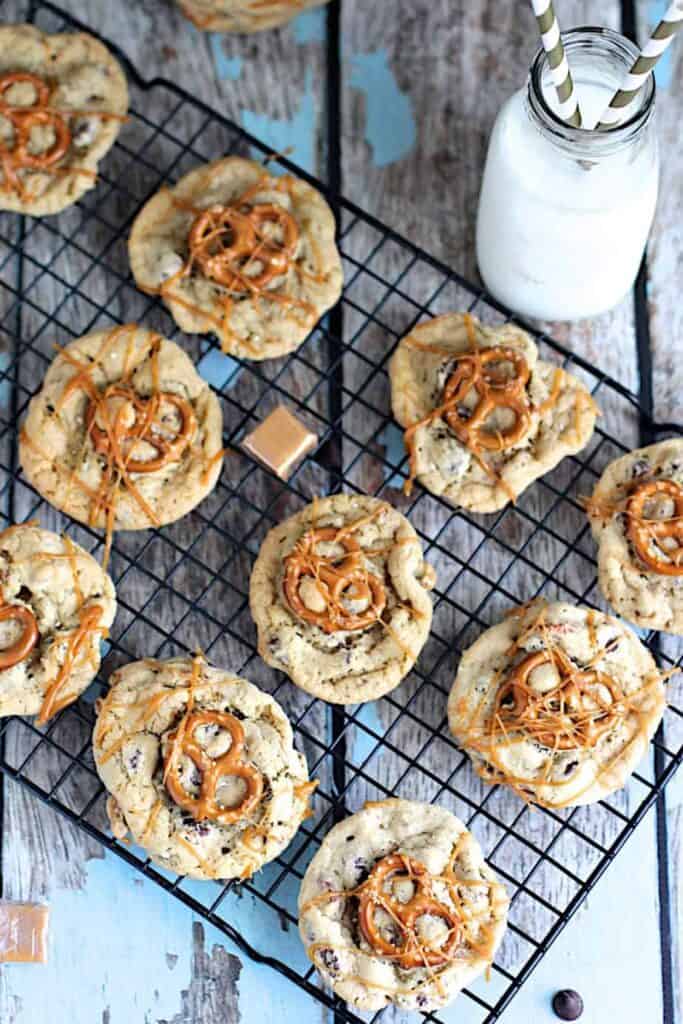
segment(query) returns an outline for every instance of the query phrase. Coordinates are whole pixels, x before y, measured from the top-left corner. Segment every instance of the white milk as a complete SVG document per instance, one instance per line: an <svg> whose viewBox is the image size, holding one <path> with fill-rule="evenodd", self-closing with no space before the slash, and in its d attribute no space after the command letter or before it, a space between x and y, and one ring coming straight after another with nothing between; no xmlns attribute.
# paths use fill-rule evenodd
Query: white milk
<svg viewBox="0 0 683 1024"><path fill-rule="evenodd" d="M556 119L557 97L549 78L546 55L539 54L530 74L528 86L511 97L500 110L491 135L481 191L477 225L477 258L485 286L501 302L524 315L545 319L572 320L596 315L615 306L631 288L639 267L656 206L658 186L658 162L654 118L654 85L651 81L632 105L629 121L609 132L573 129ZM622 37L607 30L585 29L566 34L565 43L586 129L594 128L636 56L637 49Z"/></svg>

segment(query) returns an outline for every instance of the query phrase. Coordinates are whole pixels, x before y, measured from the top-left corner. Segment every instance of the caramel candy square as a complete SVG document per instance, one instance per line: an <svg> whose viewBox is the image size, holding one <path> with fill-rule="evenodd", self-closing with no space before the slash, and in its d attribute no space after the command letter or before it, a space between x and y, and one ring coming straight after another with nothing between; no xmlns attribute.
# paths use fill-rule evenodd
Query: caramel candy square
<svg viewBox="0 0 683 1024"><path fill-rule="evenodd" d="M318 445L318 438L283 406L277 406L255 430L246 436L242 442L243 449L268 469L284 480L288 478L297 462Z"/></svg>
<svg viewBox="0 0 683 1024"><path fill-rule="evenodd" d="M41 904L5 901L0 900L0 962L46 963L47 959L47 938L49 911L47 906Z"/></svg>

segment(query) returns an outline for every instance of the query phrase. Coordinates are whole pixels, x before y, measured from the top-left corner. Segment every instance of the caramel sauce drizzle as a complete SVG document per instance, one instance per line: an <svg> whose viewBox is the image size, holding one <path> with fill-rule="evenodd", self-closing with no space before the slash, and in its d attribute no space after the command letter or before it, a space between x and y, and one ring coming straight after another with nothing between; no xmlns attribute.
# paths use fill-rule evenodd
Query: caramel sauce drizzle
<svg viewBox="0 0 683 1024"><path fill-rule="evenodd" d="M59 696L79 656L90 640L92 634L98 631L103 639L108 635L108 629L100 625L103 609L98 604L79 610L79 624L69 635L65 659L55 678L47 687L37 721L39 725L43 725L52 717L76 699L75 695Z"/></svg>
<svg viewBox="0 0 683 1024"><path fill-rule="evenodd" d="M318 316L311 303L274 288L276 280L294 273L298 278L321 282L326 278L320 271L308 272L298 262L297 255L300 245L300 230L292 214L279 204L254 202L255 197L264 190L290 193L296 181L288 174L275 181L265 172L258 180L230 203L203 209L168 192L171 205L193 216L187 238L188 256L181 268L158 286L140 285L143 291L159 295L207 321L225 341L232 340L258 355L260 350L246 338L236 335L229 323L236 301L250 299L275 303L286 309L298 308L304 317L303 326L312 326ZM206 278L216 283L225 292L217 301L217 312L209 313L174 290L181 281L190 276L195 268ZM284 241L279 246L264 230L269 225L279 227ZM316 256L314 242L308 241Z"/></svg>
<svg viewBox="0 0 683 1024"><path fill-rule="evenodd" d="M85 175L94 179L97 175L88 169L75 167L56 167L66 154L72 144L72 133L68 122L69 118L96 116L101 118L125 121L126 117L98 110L61 110L50 105L52 90L43 77L26 71L7 72L0 76L0 116L10 122L13 132L11 144L6 141L0 142L0 166L3 176L0 191L13 192L23 200L36 198L27 193L24 182L20 176L21 172L61 173ZM12 86L19 83L31 85L36 93L32 103L18 106L8 104L4 96ZM34 153L30 152L31 134L34 127L50 128L54 135L54 140L45 151Z"/></svg>
<svg viewBox="0 0 683 1024"><path fill-rule="evenodd" d="M68 560L73 580L74 593L78 606L79 625L68 634L65 658L54 679L47 685L37 720L38 725L44 725L54 715L77 699L77 694L59 697L61 691L67 682L77 660L93 633L99 632L103 639L109 634L107 628L100 625L103 608L96 604L84 608L85 599L78 579L77 558L86 556L77 550L71 538L64 534L63 541L67 549L65 553L37 551L24 560L45 559L50 561L62 559ZM6 604L0 591L0 621L17 621L22 627L22 633L15 643L0 650L0 671L14 666L28 658L40 641L40 634L35 614L28 606ZM35 520L9 527L3 532L3 536L21 529L37 525Z"/></svg>
<svg viewBox="0 0 683 1024"><path fill-rule="evenodd" d="M473 725L480 715L488 694L485 690L471 713L464 734L464 744L482 755L495 774L493 781L486 770L475 763L476 770L486 781L508 785L525 802L530 802L529 785L540 785L560 789L570 781L550 778L556 752L571 749L590 749L607 732L630 714L640 718L645 713L637 701L657 687L664 677L659 673L643 686L627 695L614 679L598 671L596 667L607 653L606 648L599 648L586 667L580 670L554 642L551 635L552 626L545 623L548 606L542 603L538 614L513 642L505 654L510 657L521 648L527 639L541 631L544 649L525 658L512 673L508 685L504 681L488 723L481 729ZM497 755L496 748L514 745L524 740L536 741L549 748L550 755L544 777L539 782L511 774ZM606 775L624 759L638 738L638 731L614 757L607 760L581 790L573 792L566 802L547 802L534 793L532 801L541 806L558 809L573 802ZM529 689L527 679L533 668L545 662L554 664L561 677L560 684L543 695ZM506 671L504 664L494 674L490 687L499 687ZM611 699L607 703L596 691L597 686L604 686ZM595 636L595 619L588 623L589 638ZM521 668L517 696L515 693L515 673ZM584 708L585 694L597 706ZM536 666L531 663L531 657L543 657Z"/></svg>
<svg viewBox="0 0 683 1024"><path fill-rule="evenodd" d="M167 790L176 804L190 813L196 821L210 820L225 825L234 823L250 813L260 801L263 794L263 777L259 771L243 759L245 738L243 726L233 715L216 711L190 713L183 719L184 727L182 739L177 744L178 729L170 735L171 750L165 762L164 779ZM211 757L195 739L196 729L206 725L214 725L228 732L231 737L231 745L227 752L218 758ZM238 804L228 807L218 803L217 790L221 779L229 776L242 779L246 787L245 794ZM201 774L200 792L197 797L190 795L184 786L179 769L179 759L182 754L190 759Z"/></svg>
<svg viewBox="0 0 683 1024"><path fill-rule="evenodd" d="M123 485L153 525L159 526L159 518L140 492L131 476L156 472L173 462L179 461L192 443L197 431L197 420L190 402L176 394L160 390L158 360L162 336L154 335L149 351L153 389L149 396L138 395L130 381L132 371L130 367L131 345L137 325L131 324L111 330L92 362L83 362L66 349L59 348L60 356L77 370L66 384L56 404L57 413L61 410L74 391L84 391L88 398L85 421L83 456L89 442L97 454L106 459L99 488L92 488L73 470L54 461L23 428L21 433L22 441L53 466L54 470L67 478L69 489L73 483L90 498L89 526L95 526L100 515L104 515L106 532L103 566L105 570L109 562L119 493ZM125 362L127 372L120 382L99 389L93 379L93 371L100 366L107 352L129 331L129 346ZM171 437L159 419L162 408L174 408L181 425ZM156 456L148 460L136 458L136 450L142 443L151 446Z"/></svg>
<svg viewBox="0 0 683 1024"><path fill-rule="evenodd" d="M391 854L379 860L366 880L354 890L321 892L301 906L300 917L310 908L337 900L357 899L359 929L374 953L404 969L424 968L428 972L431 982L441 994L446 995L441 976L455 962L493 961L495 939L494 922L487 923L481 918L495 908L494 895L502 889L499 883L481 879L466 879L457 874L456 862L466 837L464 832L453 848L448 864L439 876L432 875L422 863L401 853ZM439 916L449 927L440 948L428 947L421 941L416 925L422 915ZM396 943L388 942L379 932L375 918L378 909L384 910L396 925L398 936ZM398 879L410 881L414 887L413 898L403 903L395 897L391 885ZM330 943L316 942L307 947L307 954L319 970L326 972L325 962L320 963L319 952L335 948ZM479 908L467 896L467 890L486 889L490 896L485 907ZM444 884L452 906L437 898L434 893L435 883ZM359 984L384 990L385 986L357 977ZM382 805L392 801L367 802L365 807ZM347 975L344 980L354 979L355 975Z"/></svg>
<svg viewBox="0 0 683 1024"><path fill-rule="evenodd" d="M683 576L683 488L673 480L659 479L645 481L632 485L624 499L612 503L592 497L582 499L581 503L589 517L608 520L622 513L626 519L625 533L639 559L647 569L660 575L673 576ZM673 515L651 518L646 515L646 504L659 500L671 501L674 507ZM672 541L671 546L665 546L666 541Z"/></svg>
<svg viewBox="0 0 683 1024"><path fill-rule="evenodd" d="M631 492L626 504L627 520L627 535L642 562L651 570L661 575L674 576L683 576L683 488L672 480L654 480L639 484ZM646 502L662 499L673 501L674 506L674 515L665 519L651 519L645 516ZM672 548L664 546L666 541L672 541ZM653 554L652 547L659 553Z"/></svg>
<svg viewBox="0 0 683 1024"><path fill-rule="evenodd" d="M459 354L447 348L429 345L410 335L405 340L405 344L431 354L442 355L456 364L445 385L441 403L426 416L408 426L404 432L404 442L409 458L409 475L404 486L405 496L410 496L417 473L416 432L441 417L459 442L465 446L485 473L503 489L513 504L517 496L506 481L485 458L486 453L501 453L509 450L525 437L530 428L532 411L542 416L554 405L560 393L565 371L556 369L548 398L535 409L531 406L527 390L531 372L523 354L511 346L480 347L478 343L473 318L465 313L464 318L470 349ZM506 409L513 414L513 421L508 428L494 430L486 425L497 409ZM474 390L478 400L472 410L462 415L463 403ZM504 375L499 368L502 363L512 363L513 376Z"/></svg>

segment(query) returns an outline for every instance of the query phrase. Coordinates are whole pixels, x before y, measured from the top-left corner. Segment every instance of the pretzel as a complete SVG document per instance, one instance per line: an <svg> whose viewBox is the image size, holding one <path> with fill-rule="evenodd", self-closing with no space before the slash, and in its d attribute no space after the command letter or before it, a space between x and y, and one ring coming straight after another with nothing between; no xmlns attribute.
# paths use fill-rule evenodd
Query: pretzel
<svg viewBox="0 0 683 1024"><path fill-rule="evenodd" d="M621 712L622 694L616 682L606 674L593 670L577 670L569 658L560 650L542 650L528 655L516 667L498 692L494 720L500 721L504 730L526 728L534 739L544 746L560 751L594 746L603 734L613 727ZM530 676L537 668L548 664L554 666L560 677L560 683L543 693L535 689L530 682ZM605 688L610 696L610 702L605 702L598 689Z"/></svg>
<svg viewBox="0 0 683 1024"><path fill-rule="evenodd" d="M386 593L382 580L367 570L362 563L362 551L356 539L342 529L329 527L311 530L304 534L293 550L284 560L284 594L291 609L297 617L321 628L327 633L364 629L379 619L386 605ZM312 610L305 605L300 594L300 587L304 578L312 578L325 604L324 610L318 611ZM316 546L323 542L342 545L344 556L323 556L316 553ZM355 613L350 611L344 603L344 599L367 601L366 611Z"/></svg>
<svg viewBox="0 0 683 1024"><path fill-rule="evenodd" d="M499 452L508 449L522 438L529 428L530 415L529 404L525 389L531 374L524 355L512 348L500 346L471 352L457 358L457 366L446 383L443 400L445 421L458 438L473 447ZM486 429L486 422L497 408L512 410L515 422L503 430ZM461 415L459 407L473 388L479 399L473 410L466 416ZM495 363L512 362L514 375L508 378L495 371Z"/></svg>
<svg viewBox="0 0 683 1024"><path fill-rule="evenodd" d="M22 661L29 655L36 645L39 639L39 632L35 617L30 609L22 605L1 605L0 610L0 621L14 621L19 623L23 629L19 638L10 646L0 649L0 670L8 669Z"/></svg>
<svg viewBox="0 0 683 1024"><path fill-rule="evenodd" d="M462 938L462 923L454 911L434 896L432 876L423 864L407 856L396 853L382 858L375 866L360 890L358 920L362 934L371 947L379 954L391 956L400 967L407 969L429 966L434 967L449 962ZM425 947L418 937L417 924L420 918L427 915L439 918L448 925L448 935L439 948ZM396 942L389 941L382 936L376 922L377 909L383 909L401 931ZM410 899L404 902L394 896L396 880L413 883L414 891Z"/></svg>
<svg viewBox="0 0 683 1024"><path fill-rule="evenodd" d="M256 204L246 213L233 206L213 206L198 215L191 226L188 239L191 258L206 276L231 291L243 294L260 292L275 278L286 274L295 255L299 239L299 229L293 217L284 207L274 204ZM279 226L283 235L283 245L276 244L263 233L267 224ZM262 268L256 273L245 273L256 263Z"/></svg>
<svg viewBox="0 0 683 1024"><path fill-rule="evenodd" d="M86 415L86 432L90 435L95 450L100 454L113 455L115 460L122 463L126 471L134 473L148 473L156 471L170 462L178 460L185 449L191 442L196 430L196 417L189 402L177 395L169 392L159 392L147 397L140 396L127 385L111 385L99 396L90 400ZM162 434L156 418L162 403L171 404L178 412L181 422L180 429L171 440ZM139 442L145 442L157 451L156 459L143 460L130 458ZM120 405L112 411L111 400L120 400ZM98 419L104 422L104 427L99 426Z"/></svg>
<svg viewBox="0 0 683 1024"><path fill-rule="evenodd" d="M49 108L50 88L44 80L35 74L17 71L0 75L0 115L11 123L13 131L13 147L8 149L6 142L0 143L0 162L3 172L5 186L14 191L21 191L21 184L17 172L24 169L43 170L52 166L64 156L71 143L71 131L64 117L59 113ZM4 101L5 93L15 83L27 83L34 87L36 96L32 104L20 107L11 107ZM39 154L29 152L32 128L40 125L53 128L55 139L51 146Z"/></svg>
<svg viewBox="0 0 683 1024"><path fill-rule="evenodd" d="M169 751L165 759L164 776L166 788L177 805L190 813L196 821L211 820L223 825L232 824L249 814L260 800L263 792L263 778L259 770L242 760L245 734L241 723L232 714L213 711L193 712L186 716L180 726L169 737ZM195 732L201 725L215 725L231 734L231 745L227 752L218 758L212 758L195 739ZM238 805L226 807L218 802L217 789L221 779L230 776L241 778L246 783L246 793ZM194 764L202 775L199 794L196 798L188 792L181 779L178 762L180 753L186 755Z"/></svg>
<svg viewBox="0 0 683 1024"><path fill-rule="evenodd" d="M639 484L632 491L626 504L627 522L626 533L643 563L658 574L673 576L683 576L683 488L672 480L656 480ZM668 499L674 503L674 511L671 517L660 519L649 519L644 515L646 503L659 499ZM671 548L664 546L664 540L672 540L674 543ZM661 553L658 555L651 552L651 544Z"/></svg>

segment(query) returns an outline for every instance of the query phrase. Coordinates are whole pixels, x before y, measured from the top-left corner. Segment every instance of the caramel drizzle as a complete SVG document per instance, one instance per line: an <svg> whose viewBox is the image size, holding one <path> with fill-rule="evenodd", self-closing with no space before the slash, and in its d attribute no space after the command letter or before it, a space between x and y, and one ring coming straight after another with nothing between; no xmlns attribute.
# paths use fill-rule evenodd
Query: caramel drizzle
<svg viewBox="0 0 683 1024"><path fill-rule="evenodd" d="M188 257L177 272L157 286L139 285L146 293L160 295L165 301L174 303L206 321L226 343L231 340L258 355L260 350L246 338L235 334L229 323L236 301L248 299L275 303L286 309L296 307L302 311L304 318L301 326L312 327L317 318L316 310L311 303L270 286L278 279L292 273L298 278L321 282L325 280L323 272L307 272L296 259L300 238L299 227L290 212L277 204L254 203L254 198L265 189L290 194L296 180L288 175L276 180L265 173L229 204L202 209L168 192L171 205L194 217L188 232ZM205 278L215 282L225 292L217 301L218 313L209 313L173 289L189 276L196 267ZM278 223L284 235L284 245L278 246L262 232L267 223ZM263 268L257 273L246 273L258 263Z"/></svg>
<svg viewBox="0 0 683 1024"><path fill-rule="evenodd" d="M470 350L458 354L447 348L429 345L410 335L403 342L427 353L445 356L456 365L445 385L441 404L421 419L409 425L404 432L404 444L409 457L409 475L404 485L404 493L410 497L417 474L416 432L442 418L459 442L466 447L484 472L503 489L512 503L516 502L516 494L501 474L488 462L483 453L501 453L509 450L521 441L530 429L532 411L542 416L556 403L565 374L560 368L555 371L549 397L539 406L532 408L527 391L530 371L524 355L511 346L480 347L478 343L473 318L465 313L464 318ZM496 409L506 409L513 413L513 423L504 430L492 430L485 425ZM477 396L477 404L467 416L461 415L460 407L473 390ZM495 367L502 363L512 363L514 374L510 377L503 376Z"/></svg>
<svg viewBox="0 0 683 1024"><path fill-rule="evenodd" d="M654 480L639 484L631 491L626 507L628 517L627 534L638 556L647 567L660 575L675 576L683 576L683 488L672 480ZM665 519L652 519L645 517L645 503L662 498L672 501L674 505L674 515ZM673 548L665 547L665 541L673 541ZM658 554L652 553L653 546Z"/></svg>
<svg viewBox="0 0 683 1024"><path fill-rule="evenodd" d="M76 699L76 695L64 695L60 696L60 692L66 684L79 656L90 642L92 635L99 632L103 639L109 634L107 628L101 625L102 607L97 605L79 609L79 625L69 634L65 659L55 678L47 687L37 721L39 725L43 725L52 717Z"/></svg>
<svg viewBox="0 0 683 1024"><path fill-rule="evenodd" d="M589 517L609 520L622 513L626 520L625 533L639 559L647 569L660 575L673 576L683 575L683 488L673 480L659 479L645 481L632 485L624 499L612 503L593 497L582 499L581 503ZM651 519L645 515L646 503L662 498L674 503L674 515ZM665 547L662 542L670 539L676 543L670 548Z"/></svg>
<svg viewBox="0 0 683 1024"><path fill-rule="evenodd" d="M483 920L484 913L490 913L497 907L493 896L503 890L499 883L481 879L467 879L457 874L456 862L467 837L464 832L454 847L445 870L435 877L420 862L399 853L381 859L365 881L354 890L324 891L303 904L300 910L300 918L311 908L332 901L358 899L359 929L375 954L406 969L425 968L432 984L444 996L445 991L441 978L452 964L458 962L493 962L496 920L488 923ZM420 916L426 914L436 915L449 923L449 929L440 949L428 948L421 942L415 926ZM416 898L403 904L384 891L384 884L399 875L416 885ZM378 908L383 909L397 926L399 939L396 945L387 942L378 933L374 919ZM323 974L329 970L318 955L320 951L335 948L330 943L318 942L307 946L307 955ZM485 907L478 908L473 900L467 898L467 890L486 889L490 896ZM452 907L433 896L434 883L442 883L446 888ZM359 983L384 990L384 986L358 978ZM367 802L366 807L383 805L392 801ZM343 979L347 981L355 976L349 975Z"/></svg>
<svg viewBox="0 0 683 1024"><path fill-rule="evenodd" d="M196 821L210 820L223 825L232 824L251 813L259 803L263 794L263 776L255 767L243 759L245 740L244 730L240 722L233 715L216 711L206 711L186 714L177 730L169 738L171 748L164 766L164 779L167 790L176 804L190 813ZM196 729L206 725L214 725L228 732L231 738L231 744L227 752L218 758L211 757L195 739ZM239 804L228 807L218 802L217 791L221 779L232 776L242 779L247 788ZM190 759L201 774L200 792L196 798L186 790L179 769L179 759L183 755ZM176 741L182 728L182 739Z"/></svg>
<svg viewBox="0 0 683 1024"><path fill-rule="evenodd" d="M538 736L538 731L555 732L554 725L559 736L572 734L575 727L591 729L592 725L603 713L587 712L585 716L577 716L569 730L566 721L558 723L555 708L551 709L547 719L531 726L527 721L517 721L514 734L506 728L506 723L498 713L499 700L487 724L481 729L473 725L480 715L490 687L499 687L505 671L504 664L494 674L491 685L483 694L471 713L463 735L463 744L480 754L486 762L486 767L474 763L475 769L484 780L492 784L500 783L507 785L527 804L531 799L529 787L541 785L556 789L566 786L569 780L551 779L554 756L561 747L549 746L550 756L541 782L509 773L497 754L496 748L514 745L526 740L542 742ZM550 634L552 626L545 623L548 607L546 602L540 602L540 612L513 642L505 655L510 657L521 648L527 639L540 631L543 637L544 651L553 660L565 657L573 675L596 673L596 667L608 651L601 647L583 670L577 669L554 643ZM627 695L613 681L615 701L608 709L613 716L610 727L625 719L629 713L641 718L645 712L638 700L658 687L664 677L658 671L650 682ZM567 802L545 801L537 793L533 793L533 802L543 807L558 809L571 804L609 773L625 758L640 736L637 729L633 736L615 756L607 760L579 791L573 791ZM492 779L486 768L493 768L496 776ZM594 635L594 620L589 627L589 635ZM579 749L582 744L572 743L571 749ZM529 606L522 606L519 612L525 614ZM513 609L511 614L517 614L519 609Z"/></svg>
<svg viewBox="0 0 683 1024"><path fill-rule="evenodd" d="M41 76L25 71L14 71L0 76L0 116L10 122L13 132L11 148L6 141L0 142L0 165L3 175L0 191L13 192L22 200L31 201L37 197L28 194L19 174L35 172L55 174L62 173L83 175L96 179L96 173L86 168L56 166L64 157L72 144L72 134L68 122L68 118L97 116L102 118L125 121L127 117L96 110L81 111L58 109L50 105L51 88ZM5 101L5 93L16 83L30 84L36 92L33 103L19 106L11 105ZM55 138L49 148L39 153L31 153L30 148L32 129L37 126L51 128Z"/></svg>
<svg viewBox="0 0 683 1024"><path fill-rule="evenodd" d="M506 738L509 731L523 731L542 745L553 750L592 749L602 736L613 729L621 715L623 693L612 677L598 671L579 671L563 651L559 648L531 653L519 663L498 691L493 720L492 740L501 732ZM560 674L560 683L545 692L538 692L529 681L532 673L544 665L552 665ZM605 700L600 690L606 691L610 699Z"/></svg>
<svg viewBox="0 0 683 1024"><path fill-rule="evenodd" d="M66 349L59 348L60 356L76 370L65 386L56 404L57 413L61 410L74 391L84 391L88 398L82 457L89 442L96 453L106 459L99 487L91 488L75 471L54 461L23 428L21 434L22 441L35 451L68 481L67 496L72 483L90 498L89 526L96 526L100 516L104 517L106 533L103 566L105 571L109 561L115 523L116 507L121 489L125 488L151 523L160 526L159 517L143 496L131 476L158 471L170 463L179 461L194 439L197 429L197 420L190 403L176 394L159 390L159 353L162 337L155 334L149 349L153 389L149 396L139 396L131 385L130 348L137 326L130 323L109 332L92 363L83 362ZM120 383L108 385L101 391L93 381L92 372L100 366L107 353L126 332L130 332L126 365L127 371ZM182 424L173 438L168 438L158 423L158 415L164 404L173 406ZM135 459L136 448L143 442L156 450L156 457L149 460Z"/></svg>
<svg viewBox="0 0 683 1024"><path fill-rule="evenodd" d="M65 658L54 679L47 685L37 720L38 725L44 725L53 716L77 699L77 694L59 697L60 692L66 684L78 658L92 634L99 632L103 639L108 635L108 629L100 624L103 609L100 605L84 606L85 599L78 579L77 558L88 558L86 554L78 551L70 537L64 534L63 541L67 549L65 553L37 551L25 560L44 559L49 561L68 560L73 580L74 593L78 604L79 625L68 634ZM22 634L14 644L0 650L0 670L10 668L27 658L40 641L40 634L36 618L32 610L26 606L5 604L0 591L0 621L17 619L23 626ZM6 528L1 536L6 537L9 533L38 525L34 520Z"/></svg>

